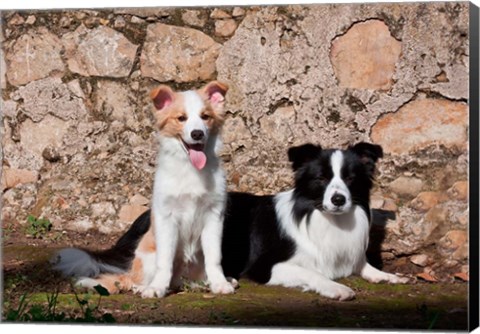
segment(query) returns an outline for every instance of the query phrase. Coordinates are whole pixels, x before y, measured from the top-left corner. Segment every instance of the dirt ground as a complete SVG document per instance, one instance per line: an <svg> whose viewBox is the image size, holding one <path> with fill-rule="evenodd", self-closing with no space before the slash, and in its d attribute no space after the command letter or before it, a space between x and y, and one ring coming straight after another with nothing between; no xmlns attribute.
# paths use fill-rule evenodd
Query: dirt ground
<svg viewBox="0 0 480 334"><path fill-rule="evenodd" d="M449 283L430 283L413 279L412 283L404 285L370 284L357 277L339 280L356 291L356 299L346 302L333 301L310 292L305 292L295 289L259 285L247 280L240 280L240 287L234 295L216 296L201 288L190 288L162 299L143 299L131 293L107 296L101 296L95 292L87 293L83 290L74 289L70 281L61 277L50 269L48 260L57 249L72 245L95 248L108 248L119 237L115 235L50 232L39 239L27 238L24 232L8 226L3 226L3 300L2 321L27 321L19 317L12 319L12 312L18 309L23 295L28 303L23 313L35 313L39 308L48 309L48 300L58 292L54 314L64 314L62 321L95 321L106 320L120 324L182 325L302 328L360 328L462 330L467 330L468 283L457 281ZM38 321L49 321L57 319L40 316ZM87 317L85 308L92 308Z"/></svg>

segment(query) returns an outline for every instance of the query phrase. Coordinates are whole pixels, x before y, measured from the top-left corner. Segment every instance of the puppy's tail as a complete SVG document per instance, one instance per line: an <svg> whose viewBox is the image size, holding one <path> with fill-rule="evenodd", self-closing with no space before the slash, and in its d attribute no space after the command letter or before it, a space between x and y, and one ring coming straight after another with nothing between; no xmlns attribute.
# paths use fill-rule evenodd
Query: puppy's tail
<svg viewBox="0 0 480 334"><path fill-rule="evenodd" d="M91 251L86 249L74 248L66 248L59 251L51 260L54 269L62 272L64 276L83 277L95 277L105 273L123 273L129 269L135 255L135 251L142 237L150 229L150 209L136 219L129 229L117 242L112 248L102 251Z"/></svg>

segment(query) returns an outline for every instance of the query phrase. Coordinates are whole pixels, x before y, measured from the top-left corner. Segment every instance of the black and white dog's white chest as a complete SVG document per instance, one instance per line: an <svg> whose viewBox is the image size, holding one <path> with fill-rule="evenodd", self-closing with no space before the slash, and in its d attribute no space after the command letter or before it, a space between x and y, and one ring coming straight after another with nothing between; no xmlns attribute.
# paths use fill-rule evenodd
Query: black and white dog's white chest
<svg viewBox="0 0 480 334"><path fill-rule="evenodd" d="M363 211L360 207L355 207L352 213L339 220L337 216L329 217L318 211L313 212L310 223L303 222L303 226L299 226L300 232L300 239L296 239L298 246L295 258L302 262L307 259L311 262L311 266L330 279L334 279L351 275L363 261L365 252L368 245L368 237L369 227L367 218ZM308 248L303 246L303 242L310 242L311 246L315 253L310 253Z"/></svg>

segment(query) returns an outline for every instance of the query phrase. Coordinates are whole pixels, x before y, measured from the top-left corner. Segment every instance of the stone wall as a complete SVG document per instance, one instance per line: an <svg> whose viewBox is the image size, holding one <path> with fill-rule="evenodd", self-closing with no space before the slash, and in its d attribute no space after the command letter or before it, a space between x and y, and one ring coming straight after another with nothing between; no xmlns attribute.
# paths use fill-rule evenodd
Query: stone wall
<svg viewBox="0 0 480 334"><path fill-rule="evenodd" d="M308 142L318 143L325 147L343 147L361 140L382 144L386 154L379 164L378 177L372 199L375 217L372 233L372 246L383 263L414 273L424 272L441 279L449 273L468 271L468 189L467 177L468 155L468 3L377 4L196 8L154 8L97 10L3 12L0 38L3 48L0 58L3 120L2 221L24 224L28 214L47 217L58 230L121 232L149 205L155 166L156 144L148 92L161 81L178 89L196 87L212 79L227 81L231 88L227 96L227 119L224 131L225 146L222 155L227 172L229 189L264 194L271 194L291 187L292 175L286 155L287 147Z"/></svg>

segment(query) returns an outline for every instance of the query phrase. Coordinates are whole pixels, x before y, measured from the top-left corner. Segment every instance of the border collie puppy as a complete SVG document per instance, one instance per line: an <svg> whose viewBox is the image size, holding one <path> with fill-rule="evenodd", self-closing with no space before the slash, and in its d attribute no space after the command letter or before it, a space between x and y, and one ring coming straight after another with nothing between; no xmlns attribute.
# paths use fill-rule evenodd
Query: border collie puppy
<svg viewBox="0 0 480 334"><path fill-rule="evenodd" d="M289 149L288 156L295 173L295 185L294 189L271 196L258 196L242 193L230 193L225 218L222 251L223 255L222 264L225 275L233 277L247 277L259 283L289 287L296 287L316 292L326 297L341 300L350 300L355 295L352 289L332 280L356 274L371 282L407 283L408 279L380 271L367 263L366 254L369 239L370 217L369 199L376 161L384 155L381 146L365 143L360 143L345 150L324 150L319 146L309 144Z"/></svg>
<svg viewBox="0 0 480 334"><path fill-rule="evenodd" d="M226 195L225 175L216 153L221 145L219 136L224 120L223 104L228 85L214 81L195 91L176 92L167 86L161 86L150 92L155 109L156 126L159 131L159 151L153 189L152 209L139 218L113 248L102 252L94 252L72 248L64 249L57 254L55 268L67 275L79 277L78 286L93 287L99 284L108 289L111 293L131 289L141 293L142 297L163 297L169 290L180 286L182 276L193 280L207 279L211 292L225 294L234 293L234 286L226 280L221 265L221 247Z"/></svg>

